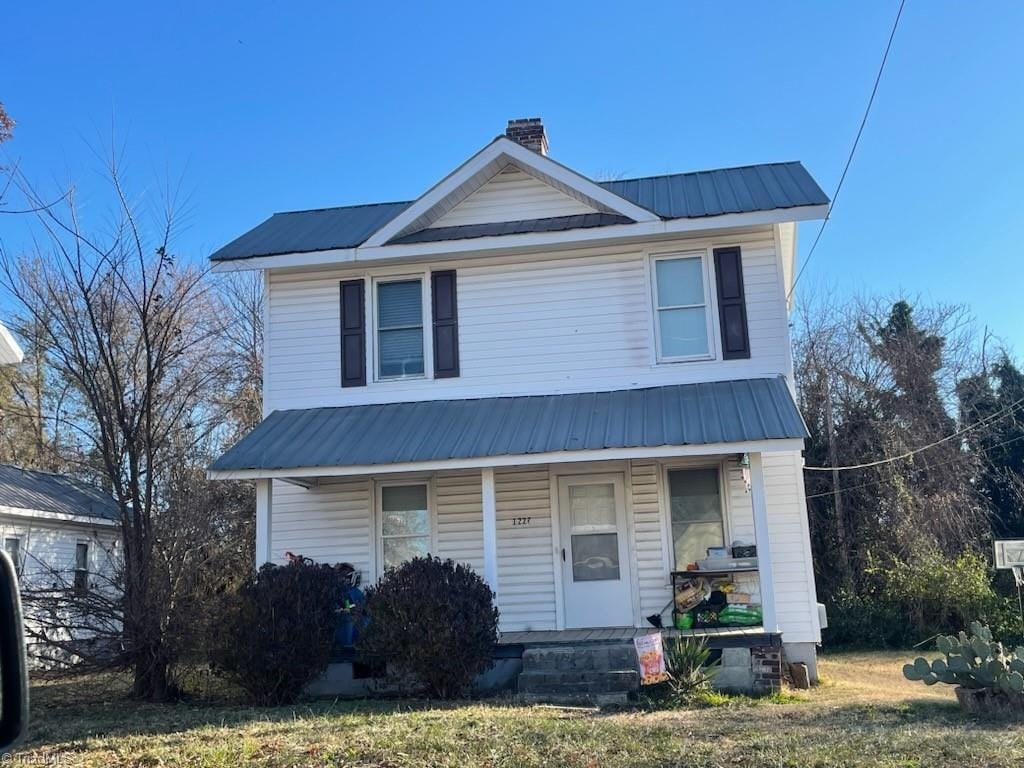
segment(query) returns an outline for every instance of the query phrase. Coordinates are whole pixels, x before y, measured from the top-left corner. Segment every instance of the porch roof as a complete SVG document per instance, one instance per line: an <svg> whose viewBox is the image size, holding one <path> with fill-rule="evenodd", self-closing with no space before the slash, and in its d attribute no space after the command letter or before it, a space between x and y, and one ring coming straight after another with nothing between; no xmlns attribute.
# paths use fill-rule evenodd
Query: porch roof
<svg viewBox="0 0 1024 768"><path fill-rule="evenodd" d="M283 470L307 468L388 465L582 451L751 442L778 439L805 439L808 433L783 377L775 377L584 393L429 401L276 411L211 465L211 476L250 470Z"/></svg>

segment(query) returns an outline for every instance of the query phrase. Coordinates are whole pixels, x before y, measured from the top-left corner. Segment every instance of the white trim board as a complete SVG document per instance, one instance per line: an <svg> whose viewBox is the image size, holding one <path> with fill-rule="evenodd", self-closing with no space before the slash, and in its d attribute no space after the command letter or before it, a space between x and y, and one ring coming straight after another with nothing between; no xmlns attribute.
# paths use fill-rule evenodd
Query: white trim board
<svg viewBox="0 0 1024 768"><path fill-rule="evenodd" d="M611 192L574 171L503 136L499 136L431 188L407 208L369 237L363 247L383 246L395 238L427 227L491 179L507 165L512 164L541 181L601 211L620 214L639 222L654 221L659 218L651 212Z"/></svg>
<svg viewBox="0 0 1024 768"><path fill-rule="evenodd" d="M569 463L583 461L596 461L675 457L738 453L803 451L803 440L796 438L729 443L557 452L440 460L394 464L269 469L207 470L208 479L231 480L244 480L377 475L404 472Z"/></svg>
<svg viewBox="0 0 1024 768"><path fill-rule="evenodd" d="M705 217L646 221L628 224L553 232L539 232L412 244L372 246L369 240L363 245L354 248L282 254L214 262L211 270L218 272L337 265L349 263L384 263L395 260L440 259L530 250L566 248L625 243L639 244L672 235L820 219L826 214L827 206L819 205Z"/></svg>

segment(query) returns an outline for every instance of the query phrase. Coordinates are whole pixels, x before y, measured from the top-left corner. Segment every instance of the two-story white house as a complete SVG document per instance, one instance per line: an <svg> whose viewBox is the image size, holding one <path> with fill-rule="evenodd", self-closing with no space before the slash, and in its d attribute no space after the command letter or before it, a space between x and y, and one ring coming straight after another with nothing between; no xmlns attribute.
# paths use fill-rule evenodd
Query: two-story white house
<svg viewBox="0 0 1024 768"><path fill-rule="evenodd" d="M813 666L820 631L802 478L803 423L794 402L788 296L792 287L797 221L822 218L829 200L800 163L789 162L598 182L552 160L540 119L519 120L415 200L276 214L212 255L216 271L262 269L265 281L264 422L210 466L210 477L257 483L257 560L282 562L287 550L327 562L351 561L369 582L408 557L428 552L471 564L496 592L503 643L527 648L546 643L626 640L651 628L650 616L673 626L674 574L708 558L708 548L757 547L743 562L703 562L705 570L736 568L731 574L709 573L700 587L760 608L761 626L726 630L705 612L689 632L703 632L721 646L785 647L786 657ZM700 574L683 573L674 582L681 591Z"/></svg>

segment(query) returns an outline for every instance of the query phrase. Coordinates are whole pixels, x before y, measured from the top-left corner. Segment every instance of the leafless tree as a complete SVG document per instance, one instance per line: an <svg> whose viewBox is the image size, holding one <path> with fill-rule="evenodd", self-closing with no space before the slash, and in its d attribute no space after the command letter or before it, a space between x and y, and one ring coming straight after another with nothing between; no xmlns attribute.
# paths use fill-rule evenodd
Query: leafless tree
<svg viewBox="0 0 1024 768"><path fill-rule="evenodd" d="M93 471L118 502L123 543L123 657L134 669L134 694L159 701L174 694L170 671L176 651L168 641L168 628L188 617L181 613L185 586L209 555L197 541L191 548L183 544L182 521L190 515L181 505L191 497L173 490L172 474L182 466L194 466L221 420L213 398L230 379L220 340L215 298L202 270L178 262L172 250L175 223L173 200L166 201L158 216L150 216L129 198L115 156L107 168L116 213L113 222L86 227L72 196L59 207L48 204L20 177L15 183L36 215L43 245L23 254L0 253L0 281L17 303L21 322L38 328L40 353L55 376L69 383L68 406L63 414L50 414L76 443L74 453L84 460L81 474Z"/></svg>

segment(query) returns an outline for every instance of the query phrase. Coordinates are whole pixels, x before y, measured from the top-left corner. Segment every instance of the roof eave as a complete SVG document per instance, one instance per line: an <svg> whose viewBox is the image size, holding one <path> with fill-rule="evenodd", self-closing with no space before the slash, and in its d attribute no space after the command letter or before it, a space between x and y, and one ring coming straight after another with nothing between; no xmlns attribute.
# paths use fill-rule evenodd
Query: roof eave
<svg viewBox="0 0 1024 768"><path fill-rule="evenodd" d="M448 241L372 246L368 243L355 248L295 253L272 254L247 258L216 261L211 269L216 272L318 266L348 263L390 263L394 261L427 257L481 255L498 252L534 249L540 247L566 248L608 244L632 240L640 241L682 234L714 230L740 228L819 219L825 216L829 206L822 204L705 217L659 220L592 228L495 236Z"/></svg>

